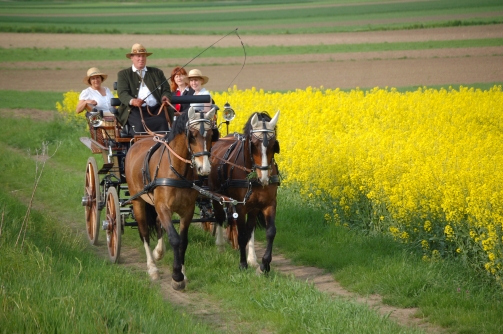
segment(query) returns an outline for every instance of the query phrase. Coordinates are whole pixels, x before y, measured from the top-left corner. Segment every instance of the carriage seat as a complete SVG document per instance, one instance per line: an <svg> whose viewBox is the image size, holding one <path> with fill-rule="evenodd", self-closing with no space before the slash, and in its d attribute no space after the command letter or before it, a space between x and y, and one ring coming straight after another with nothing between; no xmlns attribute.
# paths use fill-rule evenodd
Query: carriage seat
<svg viewBox="0 0 503 334"><path fill-rule="evenodd" d="M193 95L191 96L172 96L171 101L172 104L202 103L212 103L212 106L218 110L219 108L215 105L213 100L211 99L210 95ZM115 122L117 127L120 128L120 132L118 133L119 137L125 139L121 141L130 140L134 136L130 133L128 124L122 126L117 122L117 118L115 117ZM118 108L121 104L120 99L115 97L111 99L111 106L115 107L115 116L117 116ZM117 83L116 80L113 84L114 91L117 91Z"/></svg>

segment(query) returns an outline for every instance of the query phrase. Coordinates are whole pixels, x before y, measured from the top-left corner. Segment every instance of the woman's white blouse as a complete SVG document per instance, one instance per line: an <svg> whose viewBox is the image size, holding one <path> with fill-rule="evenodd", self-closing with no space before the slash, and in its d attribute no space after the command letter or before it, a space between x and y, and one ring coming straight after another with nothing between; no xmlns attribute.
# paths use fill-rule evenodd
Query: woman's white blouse
<svg viewBox="0 0 503 334"><path fill-rule="evenodd" d="M205 111L209 111L211 107L211 103L191 103L190 106L195 108L196 109L201 109ZM210 92L204 88L202 88L199 92L198 94L194 93L194 95L210 95L211 98L211 96Z"/></svg>
<svg viewBox="0 0 503 334"><path fill-rule="evenodd" d="M79 100L94 100L97 102L96 109L103 110L104 114L107 112L106 115L112 115L110 112L114 111L114 109L111 105L111 98L114 97L111 92L107 87L103 87L106 92L106 96L102 96L100 92L89 87L82 91L79 97Z"/></svg>

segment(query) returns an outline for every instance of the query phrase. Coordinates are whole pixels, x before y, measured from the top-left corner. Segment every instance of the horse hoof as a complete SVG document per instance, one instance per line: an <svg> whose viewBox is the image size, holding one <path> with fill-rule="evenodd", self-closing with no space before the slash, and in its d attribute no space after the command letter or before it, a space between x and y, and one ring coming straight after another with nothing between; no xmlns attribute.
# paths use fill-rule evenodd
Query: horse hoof
<svg viewBox="0 0 503 334"><path fill-rule="evenodd" d="M257 276L261 276L265 274L265 272L261 270L260 266L257 266L255 272Z"/></svg>
<svg viewBox="0 0 503 334"><path fill-rule="evenodd" d="M178 282L172 279L171 285L174 290L179 291L184 290L186 285L185 280Z"/></svg>
<svg viewBox="0 0 503 334"><path fill-rule="evenodd" d="M241 270L247 270L248 268L248 267L247 263L240 263L239 268Z"/></svg>
<svg viewBox="0 0 503 334"><path fill-rule="evenodd" d="M158 270L154 270L154 271L149 272L149 274L151 278L152 281L156 281L160 279L160 275Z"/></svg>
<svg viewBox="0 0 503 334"><path fill-rule="evenodd" d="M261 264L259 268L260 270L263 274L268 274L266 273L270 272L270 265L267 265Z"/></svg>
<svg viewBox="0 0 503 334"><path fill-rule="evenodd" d="M248 261L248 264L250 267L257 268L259 267L259 265L257 261Z"/></svg>

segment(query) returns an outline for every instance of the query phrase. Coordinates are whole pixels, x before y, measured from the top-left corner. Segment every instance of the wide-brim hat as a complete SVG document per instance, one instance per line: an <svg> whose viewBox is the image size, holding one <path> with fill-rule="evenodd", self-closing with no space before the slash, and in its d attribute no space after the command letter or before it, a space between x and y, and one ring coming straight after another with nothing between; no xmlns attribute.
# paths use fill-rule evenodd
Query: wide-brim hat
<svg viewBox="0 0 503 334"><path fill-rule="evenodd" d="M85 84L90 85L90 80L89 82L90 77L94 76L98 76L98 75L102 77L102 82L106 80L108 76L108 75L102 72L96 67L91 67L87 72L87 74L83 81Z"/></svg>
<svg viewBox="0 0 503 334"><path fill-rule="evenodd" d="M131 52L126 54L127 59L128 58L131 58L132 55L141 54L145 54L147 57L151 55L152 53L147 52L146 48L141 44L137 43L133 45L131 49Z"/></svg>
<svg viewBox="0 0 503 334"><path fill-rule="evenodd" d="M210 79L206 76L202 75L202 72L198 69L191 69L187 77L187 78L191 79L190 78L198 77L202 79L203 80L202 85L206 84L209 80Z"/></svg>

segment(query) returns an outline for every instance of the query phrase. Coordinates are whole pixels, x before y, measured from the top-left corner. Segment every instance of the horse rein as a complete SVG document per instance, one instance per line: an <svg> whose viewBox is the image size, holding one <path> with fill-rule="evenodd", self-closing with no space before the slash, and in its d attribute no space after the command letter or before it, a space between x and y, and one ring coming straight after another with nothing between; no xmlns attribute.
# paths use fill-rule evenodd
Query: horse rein
<svg viewBox="0 0 503 334"><path fill-rule="evenodd" d="M271 167L271 165L265 166L266 167L256 165L258 164L253 163L251 169L244 166L239 165L232 162L228 159L221 158L214 155L210 156L219 160L225 164L228 164L234 167L242 170L248 173L253 172L253 169L265 170L269 170ZM253 157L251 153L251 148L252 136L254 136L260 140L259 136L253 134L257 132L259 133L263 133L264 141L265 139L264 145L267 146L266 143L268 143L268 134L272 133L271 140L275 135L275 130L266 129L264 123L264 129L254 130L250 131L250 138L248 139L250 143L249 148L249 153L253 161ZM241 138L235 136L234 138L222 138L218 140L233 140L235 138L242 141L246 138L241 139Z"/></svg>
<svg viewBox="0 0 503 334"><path fill-rule="evenodd" d="M206 155L208 156L211 154L207 151L204 151L196 153L192 153L192 151L188 142L190 128L195 128L194 124L200 123L201 127L205 130L204 123L210 124L212 121L208 120L201 116L201 118L193 120L188 122L186 126L186 132L187 146L188 150L191 155L192 159L190 160L184 158L179 155L170 147L168 142L163 138L160 137L151 131L147 132L152 135L155 142L163 143L168 149L172 154L180 160L188 164L193 168L194 162L194 158L197 157Z"/></svg>

